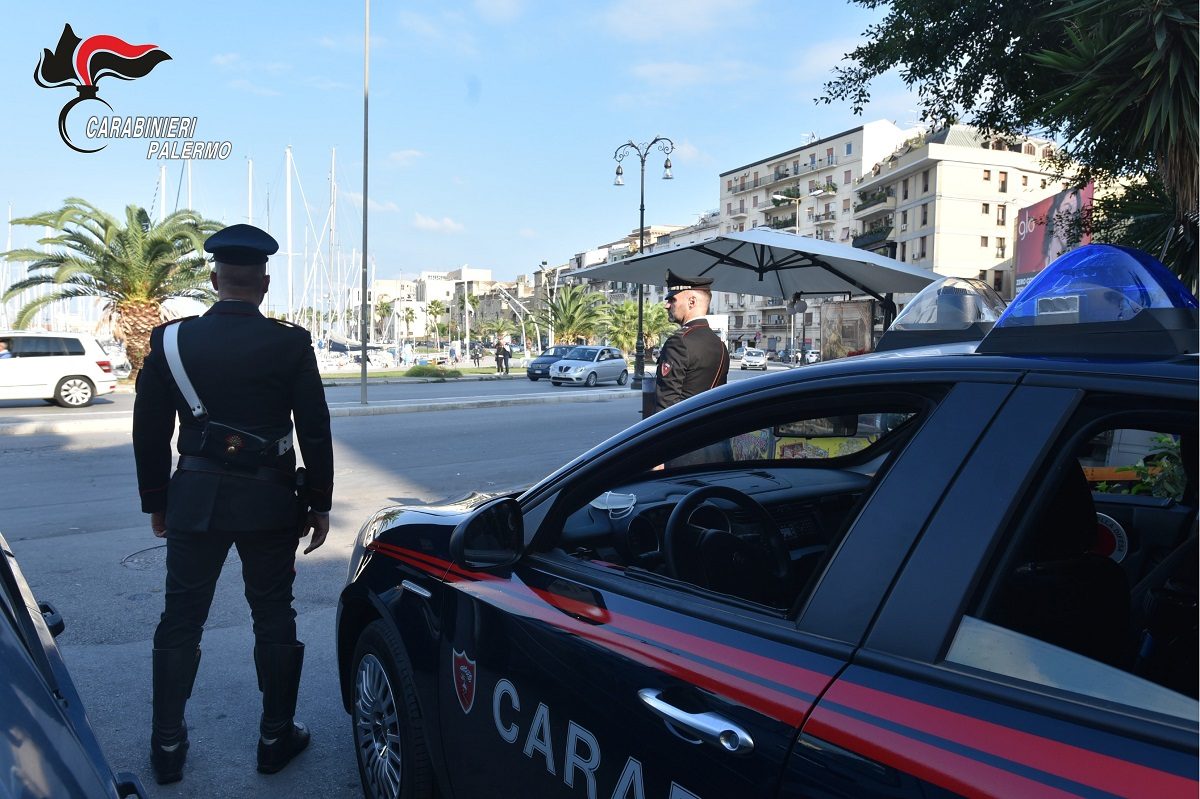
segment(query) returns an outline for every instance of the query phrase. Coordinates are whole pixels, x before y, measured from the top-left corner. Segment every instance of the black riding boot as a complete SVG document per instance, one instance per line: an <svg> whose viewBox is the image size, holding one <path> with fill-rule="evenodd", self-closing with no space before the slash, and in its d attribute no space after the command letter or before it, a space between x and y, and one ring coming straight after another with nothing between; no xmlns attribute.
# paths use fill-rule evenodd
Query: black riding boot
<svg viewBox="0 0 1200 799"><path fill-rule="evenodd" d="M183 767L189 746L184 713L186 703L191 694L201 654L199 649L182 649L154 649L153 654L153 712L151 746L151 762L158 785L173 783L182 779Z"/></svg>
<svg viewBox="0 0 1200 799"><path fill-rule="evenodd" d="M293 645L256 645L254 653L260 689L263 694L263 710L257 754L259 773L273 774L283 769L293 758L307 747L310 741L310 735L305 725L294 722L294 718L304 654L304 644L297 643Z"/></svg>

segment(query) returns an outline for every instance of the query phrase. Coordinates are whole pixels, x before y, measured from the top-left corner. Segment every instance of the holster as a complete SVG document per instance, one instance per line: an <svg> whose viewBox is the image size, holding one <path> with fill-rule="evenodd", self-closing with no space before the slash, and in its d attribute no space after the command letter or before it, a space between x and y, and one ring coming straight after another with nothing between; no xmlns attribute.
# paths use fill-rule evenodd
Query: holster
<svg viewBox="0 0 1200 799"><path fill-rule="evenodd" d="M298 467L295 471L296 511L296 529L298 535L303 535L307 521L307 517L310 506L310 497L306 482L306 468Z"/></svg>

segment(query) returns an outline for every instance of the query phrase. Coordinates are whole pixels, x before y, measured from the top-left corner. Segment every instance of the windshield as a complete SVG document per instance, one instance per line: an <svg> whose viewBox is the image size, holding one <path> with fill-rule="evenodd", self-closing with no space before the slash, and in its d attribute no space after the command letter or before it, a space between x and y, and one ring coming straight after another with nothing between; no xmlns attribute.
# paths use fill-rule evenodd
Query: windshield
<svg viewBox="0 0 1200 799"><path fill-rule="evenodd" d="M570 347L562 346L554 346L556 347L551 347L544 350L539 357L552 357L561 358L567 354L571 349Z"/></svg>
<svg viewBox="0 0 1200 799"><path fill-rule="evenodd" d="M565 354L564 359L570 360L589 361L593 361L597 355L598 349L590 347L575 347Z"/></svg>
<svg viewBox="0 0 1200 799"><path fill-rule="evenodd" d="M762 350L754 349L748 349L745 353L746 356L763 356L764 352Z"/></svg>

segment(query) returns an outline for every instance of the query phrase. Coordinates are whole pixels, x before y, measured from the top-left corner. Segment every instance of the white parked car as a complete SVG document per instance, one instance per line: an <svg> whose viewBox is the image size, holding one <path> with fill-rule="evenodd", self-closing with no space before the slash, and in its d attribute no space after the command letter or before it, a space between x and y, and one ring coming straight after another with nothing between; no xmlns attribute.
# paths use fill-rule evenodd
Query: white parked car
<svg viewBox="0 0 1200 799"><path fill-rule="evenodd" d="M742 358L740 366L741 370L752 369L756 369L767 370L768 358L766 352L760 349L747 349Z"/></svg>
<svg viewBox="0 0 1200 799"><path fill-rule="evenodd" d="M625 385L629 379L628 368L620 350L605 346L579 346L572 349L560 360L552 364L549 371L549 377L553 385L557 386L566 383L594 386L599 382L613 380L619 385Z"/></svg>
<svg viewBox="0 0 1200 799"><path fill-rule="evenodd" d="M116 389L117 379L113 369L113 360L93 336L87 334L21 331L0 331L0 341L6 343L11 357L0 358L0 399L42 399L55 402L64 407L86 407L98 396L111 393Z"/></svg>

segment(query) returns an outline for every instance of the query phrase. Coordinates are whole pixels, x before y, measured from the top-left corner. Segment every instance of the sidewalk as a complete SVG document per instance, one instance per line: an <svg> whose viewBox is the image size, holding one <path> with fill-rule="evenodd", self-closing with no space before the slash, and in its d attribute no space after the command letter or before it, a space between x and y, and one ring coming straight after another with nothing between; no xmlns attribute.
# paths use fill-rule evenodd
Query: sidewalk
<svg viewBox="0 0 1200 799"><path fill-rule="evenodd" d="M525 396L449 399L430 401L378 400L374 404L334 406L330 410L331 418L384 415L433 411L465 410L520 405L537 405L586 402L603 402L628 398L641 398L641 393L636 391L588 390L568 389L550 396ZM117 413L100 418L79 418L37 419L15 422L0 422L0 435L63 435L83 433L117 432L130 433L132 429L132 411ZM527 379L523 373L506 375L472 375L459 378L368 378L368 384L409 383L447 383L459 380L474 381ZM354 386L360 384L360 378L322 380L324 386ZM133 384L119 384L116 393L133 394Z"/></svg>

